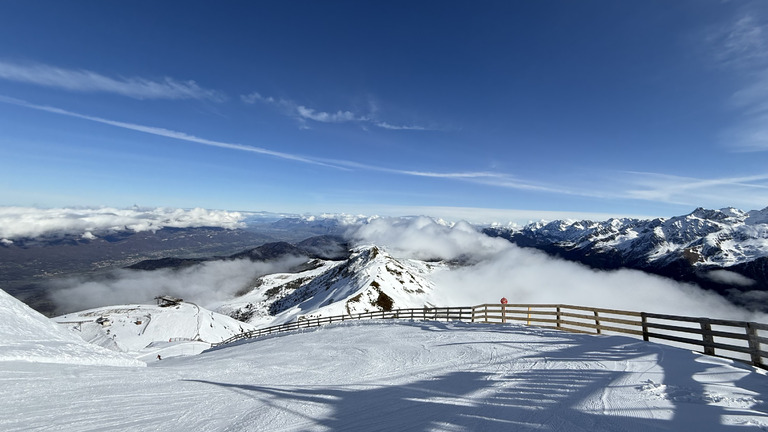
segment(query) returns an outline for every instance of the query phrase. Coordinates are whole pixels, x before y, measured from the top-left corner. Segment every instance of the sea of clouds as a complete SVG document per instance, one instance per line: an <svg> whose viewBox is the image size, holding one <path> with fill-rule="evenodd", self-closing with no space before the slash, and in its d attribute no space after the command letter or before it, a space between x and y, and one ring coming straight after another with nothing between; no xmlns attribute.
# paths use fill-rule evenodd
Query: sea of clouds
<svg viewBox="0 0 768 432"><path fill-rule="evenodd" d="M71 208L59 208L45 209L26 207L0 207L0 239L6 244L11 244L14 239L72 235L92 239L101 234L129 230L137 232L144 231L155 231L167 227L179 228L200 227L218 227L231 229L244 227L244 214L220 210L209 210L200 208L188 209L162 208L137 208L121 209L104 207L75 209Z"/></svg>
<svg viewBox="0 0 768 432"><path fill-rule="evenodd" d="M634 270L596 270L580 264L553 257L537 250L519 247L503 239L486 236L467 223L445 224L426 218L404 219L381 219L375 220L351 233L351 237L359 244L369 243L382 246L397 258L458 260L471 263L433 274L437 296L432 302L438 305L467 305L498 302L504 296L512 303L556 303L726 319L768 322L768 315L748 311L733 305L717 294L703 290L696 285L688 284Z"/></svg>
<svg viewBox="0 0 768 432"><path fill-rule="evenodd" d="M374 244L384 248L395 257L424 260L446 260L463 264L431 275L436 285L435 297L428 300L436 305L466 305L496 302L504 296L512 303L556 303L717 318L768 322L768 315L748 311L733 305L720 296L695 286L633 270L604 271L556 258L536 250L518 247L503 239L489 237L467 222L450 223L426 217L405 218L369 218L359 225L350 225L347 235L354 244ZM301 256L278 262L263 263L246 260L212 261L179 270L168 269L149 271L119 269L95 278L70 278L54 281L50 293L60 312L70 312L104 305L149 302L155 295L166 294L184 298L211 309L232 298L261 275L285 271L307 259ZM165 227L217 226L228 228L241 228L243 216L239 213L199 209L186 210L172 209L55 209L1 208L0 213L0 237L7 238L63 233L83 235L106 230L130 229L135 231L155 230ZM734 279L732 274L714 273L713 277Z"/></svg>
<svg viewBox="0 0 768 432"><path fill-rule="evenodd" d="M180 269L141 270L117 269L96 277L72 277L49 281L49 296L56 306L56 313L61 314L110 305L152 303L157 295L168 295L184 299L209 309L215 309L221 302L234 298L242 289L254 286L256 278L263 275L284 272L307 261L307 257L287 257L278 261L264 262L254 262L247 259L211 261Z"/></svg>

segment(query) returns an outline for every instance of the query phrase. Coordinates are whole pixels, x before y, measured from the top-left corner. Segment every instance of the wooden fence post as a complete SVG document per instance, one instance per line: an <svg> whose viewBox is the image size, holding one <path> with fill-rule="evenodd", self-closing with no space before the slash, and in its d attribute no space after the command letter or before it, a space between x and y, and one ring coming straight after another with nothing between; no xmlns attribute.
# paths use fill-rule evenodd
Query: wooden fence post
<svg viewBox="0 0 768 432"><path fill-rule="evenodd" d="M562 307L558 306L556 308L556 326L557 328L561 328L561 308Z"/></svg>
<svg viewBox="0 0 768 432"><path fill-rule="evenodd" d="M748 322L746 325L747 334L751 360L753 365L758 366L763 366L760 346L760 343L758 339L757 328L753 325L754 323Z"/></svg>
<svg viewBox="0 0 768 432"><path fill-rule="evenodd" d="M506 304L501 304L502 310L502 323L506 323Z"/></svg>
<svg viewBox="0 0 768 432"><path fill-rule="evenodd" d="M598 312L597 310L592 311L594 312L596 327L596 332L597 334L601 334L600 322Z"/></svg>
<svg viewBox="0 0 768 432"><path fill-rule="evenodd" d="M715 355L715 348L711 345L714 344L714 338L711 332L712 331L711 326L709 319L703 319L699 322L703 333L702 336L704 344L704 354L709 355Z"/></svg>
<svg viewBox="0 0 768 432"><path fill-rule="evenodd" d="M647 317L645 312L641 312L642 330L643 340L645 341L649 341L648 330L647 321Z"/></svg>

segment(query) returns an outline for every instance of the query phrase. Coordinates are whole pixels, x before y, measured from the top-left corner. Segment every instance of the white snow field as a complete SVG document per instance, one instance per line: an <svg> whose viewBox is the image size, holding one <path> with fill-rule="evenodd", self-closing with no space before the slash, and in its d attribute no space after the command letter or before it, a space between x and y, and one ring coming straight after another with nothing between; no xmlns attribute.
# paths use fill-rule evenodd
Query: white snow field
<svg viewBox="0 0 768 432"><path fill-rule="evenodd" d="M198 354L204 350L210 348L211 344L220 342L235 335L254 329L252 325L238 321L228 316L210 311L193 303L182 302L173 306L163 307L152 305L129 305L109 306L68 314L53 318L62 327L67 327L87 342L117 351L129 353L137 359L145 361L155 359L159 354L163 357ZM106 320L105 325L98 324L97 320Z"/></svg>
<svg viewBox="0 0 768 432"><path fill-rule="evenodd" d="M4 368L7 362L17 360L30 362L89 364L119 366L144 366L143 362L136 360L131 356L88 343L77 335L39 313L0 289L0 368Z"/></svg>
<svg viewBox="0 0 768 432"><path fill-rule="evenodd" d="M410 431L731 431L768 430L768 377L743 364L626 337L574 334L514 324L484 324L394 321L347 322L228 345L197 355L152 362L146 367L112 367L96 365L39 363L19 359L0 363L0 431Z"/></svg>

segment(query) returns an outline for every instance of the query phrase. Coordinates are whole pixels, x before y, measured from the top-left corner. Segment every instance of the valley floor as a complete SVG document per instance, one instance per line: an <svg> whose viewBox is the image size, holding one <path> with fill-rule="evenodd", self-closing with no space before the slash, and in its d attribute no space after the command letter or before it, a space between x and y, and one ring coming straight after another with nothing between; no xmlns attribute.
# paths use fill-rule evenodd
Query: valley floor
<svg viewBox="0 0 768 432"><path fill-rule="evenodd" d="M0 362L0 376L3 405L0 415L0 430L115 431L191 431L493 431L497 430L600 431L729 431L768 430L768 377L744 365L625 337L578 335L523 326L399 321L345 323L231 345L190 357L179 357L153 362L147 368L50 364L15 361Z"/></svg>

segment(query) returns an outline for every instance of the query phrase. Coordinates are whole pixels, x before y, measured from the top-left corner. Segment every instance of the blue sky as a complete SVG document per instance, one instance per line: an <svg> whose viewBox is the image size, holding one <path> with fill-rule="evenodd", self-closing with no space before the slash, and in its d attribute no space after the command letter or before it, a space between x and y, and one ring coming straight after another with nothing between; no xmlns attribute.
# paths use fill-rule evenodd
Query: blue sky
<svg viewBox="0 0 768 432"><path fill-rule="evenodd" d="M72 206L166 206L290 212L346 212L370 214L489 215L536 219L538 215L665 216L687 213L696 207L758 209L768 206L768 3L739 1L546 1L455 2L345 1L116 2L54 1L3 2L0 12L0 205L55 207Z"/></svg>

